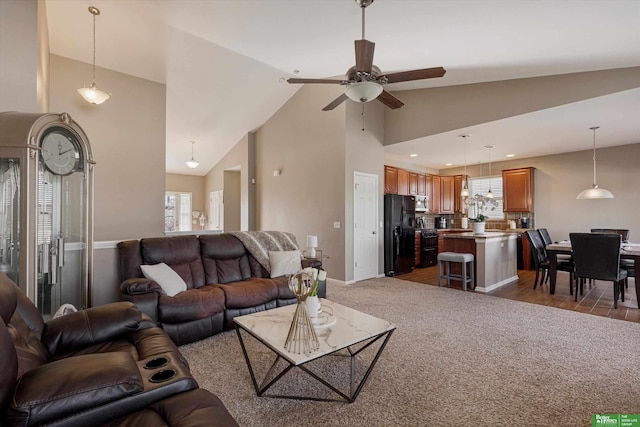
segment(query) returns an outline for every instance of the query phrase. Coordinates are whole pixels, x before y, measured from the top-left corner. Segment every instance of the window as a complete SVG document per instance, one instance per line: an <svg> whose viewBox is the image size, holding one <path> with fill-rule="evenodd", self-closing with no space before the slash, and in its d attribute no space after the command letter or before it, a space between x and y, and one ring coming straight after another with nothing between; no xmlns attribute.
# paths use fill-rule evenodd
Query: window
<svg viewBox="0 0 640 427"><path fill-rule="evenodd" d="M470 218L475 218L479 212L491 219L504 220L502 185L502 176L495 177L486 177L469 179L469 190L471 196L468 201L469 206L469 210L468 214ZM494 195L493 200L485 197L490 189Z"/></svg>
<svg viewBox="0 0 640 427"><path fill-rule="evenodd" d="M191 193L169 192L165 192L165 232L176 231L192 231L191 215L192 211L191 204Z"/></svg>

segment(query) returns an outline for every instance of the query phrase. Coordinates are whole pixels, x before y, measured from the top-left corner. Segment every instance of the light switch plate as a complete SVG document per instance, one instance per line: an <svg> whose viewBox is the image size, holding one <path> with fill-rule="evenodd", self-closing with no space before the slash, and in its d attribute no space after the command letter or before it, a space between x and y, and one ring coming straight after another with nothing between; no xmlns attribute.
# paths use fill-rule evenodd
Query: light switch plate
<svg viewBox="0 0 640 427"><path fill-rule="evenodd" d="M336 230L337 229L341 228L341 223L339 221L335 221L333 224L333 226Z"/></svg>

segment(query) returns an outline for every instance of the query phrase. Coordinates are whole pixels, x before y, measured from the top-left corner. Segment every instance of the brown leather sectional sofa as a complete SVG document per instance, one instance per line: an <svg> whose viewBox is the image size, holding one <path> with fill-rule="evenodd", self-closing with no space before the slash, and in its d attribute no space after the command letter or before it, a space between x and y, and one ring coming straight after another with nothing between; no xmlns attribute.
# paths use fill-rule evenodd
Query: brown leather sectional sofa
<svg viewBox="0 0 640 427"><path fill-rule="evenodd" d="M286 276L270 278L270 274L251 254L239 239L228 233L209 235L194 235L152 238L120 242L118 246L122 299L133 302L164 329L177 345L193 342L233 328L233 317L295 303L295 297L289 289ZM187 290L171 297L163 293L161 287L154 281L144 278L140 265L152 265L166 263L186 282ZM321 267L321 262L315 258L302 261L302 266ZM326 281L320 284L318 296L326 297Z"/></svg>
<svg viewBox="0 0 640 427"><path fill-rule="evenodd" d="M187 362L167 334L129 302L119 302L72 313L45 322L38 310L26 296L4 273L0 273L0 426L94 426L98 425L121 426L238 426L219 398L207 391L199 388L195 379L191 376Z"/></svg>

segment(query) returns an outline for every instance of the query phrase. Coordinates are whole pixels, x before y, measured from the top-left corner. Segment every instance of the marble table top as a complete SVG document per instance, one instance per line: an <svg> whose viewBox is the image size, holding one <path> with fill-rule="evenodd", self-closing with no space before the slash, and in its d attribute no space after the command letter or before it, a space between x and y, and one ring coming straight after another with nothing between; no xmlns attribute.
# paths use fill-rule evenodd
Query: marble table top
<svg viewBox="0 0 640 427"><path fill-rule="evenodd" d="M279 355L294 365L299 365L365 340L395 329L397 327L389 322L325 299L320 299L323 313L327 316L335 317L335 324L328 327L317 327L316 332L320 346L318 350L308 354L301 354L291 353L284 349L284 344L295 312L296 304L286 306L242 316L235 317L234 322L240 327L261 341Z"/></svg>
<svg viewBox="0 0 640 427"><path fill-rule="evenodd" d="M621 246L621 254L626 255L640 256L640 243L623 243ZM555 242L548 245L546 247L547 250L564 251L571 251L571 243L568 239L563 241Z"/></svg>

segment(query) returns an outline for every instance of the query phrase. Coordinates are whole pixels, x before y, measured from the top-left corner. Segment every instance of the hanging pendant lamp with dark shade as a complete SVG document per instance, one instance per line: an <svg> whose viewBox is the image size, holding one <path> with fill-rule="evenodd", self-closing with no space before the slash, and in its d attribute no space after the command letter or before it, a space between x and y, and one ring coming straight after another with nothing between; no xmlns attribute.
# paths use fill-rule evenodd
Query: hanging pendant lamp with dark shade
<svg viewBox="0 0 640 427"><path fill-rule="evenodd" d="M467 178L467 161L466 157L467 145L466 147L467 139L472 135L468 134L463 134L459 136L462 137L464 141L464 181L463 188L462 188L460 196L463 197L469 197L470 194L467 183L468 179Z"/></svg>
<svg viewBox="0 0 640 427"><path fill-rule="evenodd" d="M100 14L100 10L96 7L90 6L88 9L93 16L93 57L92 70L93 70L91 87L85 87L78 89L78 93L88 102L92 104L101 104L110 98L109 94L98 89L96 85L95 78L95 58L96 54L95 41L95 17Z"/></svg>
<svg viewBox="0 0 640 427"><path fill-rule="evenodd" d="M596 176L596 151L595 134L597 129L599 129L599 126L595 126L590 128L593 132L593 182L592 187L584 190L577 195L576 199L605 199L614 198L613 194L609 191L603 188L601 188L597 185Z"/></svg>
<svg viewBox="0 0 640 427"><path fill-rule="evenodd" d="M490 150L489 153L489 190L487 194L486 195L487 198L493 199L494 195L491 189L491 180L492 176L491 171L491 151L494 147L494 145L487 145L483 148Z"/></svg>

